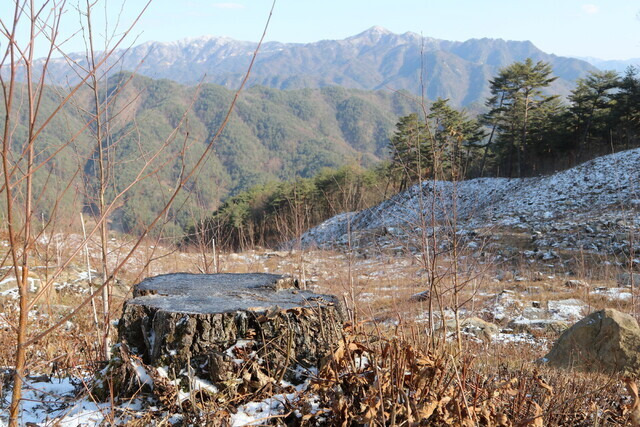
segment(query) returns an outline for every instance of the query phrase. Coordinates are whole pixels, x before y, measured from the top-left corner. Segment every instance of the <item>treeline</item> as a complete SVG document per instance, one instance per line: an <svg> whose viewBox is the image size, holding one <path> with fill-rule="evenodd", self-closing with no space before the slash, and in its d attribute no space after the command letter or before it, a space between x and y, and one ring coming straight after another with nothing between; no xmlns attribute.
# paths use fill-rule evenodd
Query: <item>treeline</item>
<svg viewBox="0 0 640 427"><path fill-rule="evenodd" d="M210 218L189 230L189 236L198 236L208 242L214 238L224 247L236 249L258 245L269 246L295 238L308 229L337 214L369 207L421 180L428 179L460 180L484 176L524 177L566 168L601 154L638 146L640 126L640 80L637 68L630 68L622 75L609 71L595 71L579 81L566 101L548 92L549 85L555 80L550 64L528 60L504 68L490 81L491 97L486 101L487 112L475 118L450 106L448 99L437 99L423 115L414 113L399 118L395 132L388 140L389 161L369 170L356 166L327 169L311 178L257 186L226 200Z"/></svg>
<svg viewBox="0 0 640 427"><path fill-rule="evenodd" d="M523 63L515 63L501 70L495 78L490 81L492 97L487 101L489 112L481 119L494 133L494 138L489 140L486 148L491 156L490 164L480 165L479 175L488 173L505 176L529 176L572 166L595 156L637 146L640 127L640 80L637 67L630 67L622 76L613 71L595 71L577 81L576 86L565 102L557 96L545 93L544 89L555 79L548 64L528 60Z"/></svg>
<svg viewBox="0 0 640 427"><path fill-rule="evenodd" d="M440 179L463 179L484 176L521 177L542 174L569 167L595 156L637 146L640 127L640 80L637 68L630 67L622 76L612 71L595 71L579 80L566 101L548 92L549 85L555 80L550 65L541 61L535 63L530 59L503 68L490 82L491 97L486 101L487 112L474 119L448 105L448 100L439 99L431 107L426 119L414 114L400 118L389 144L392 160L392 170L402 189L409 183L434 176Z"/></svg>
<svg viewBox="0 0 640 427"><path fill-rule="evenodd" d="M294 239L308 229L339 213L358 210L375 205L397 191L390 183L387 164L382 164L374 168L365 169L357 165L349 165L336 169L326 168L311 178L302 178L287 182L274 182L254 187L226 200L212 216L200 224L191 226L188 231L189 241L193 243L199 239L201 243L209 244L215 238L218 245L230 249L244 249L256 246L273 246L284 241Z"/></svg>

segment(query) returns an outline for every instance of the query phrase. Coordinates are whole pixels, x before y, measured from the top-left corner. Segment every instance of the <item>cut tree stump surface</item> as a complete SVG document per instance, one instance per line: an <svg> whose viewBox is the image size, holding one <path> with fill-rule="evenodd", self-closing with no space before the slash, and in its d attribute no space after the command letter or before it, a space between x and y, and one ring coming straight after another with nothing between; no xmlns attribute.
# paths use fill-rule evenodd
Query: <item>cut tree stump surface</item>
<svg viewBox="0 0 640 427"><path fill-rule="evenodd" d="M242 274L214 274L204 275L181 273L157 276L145 280L134 287L134 298L126 304L137 304L178 313L207 314L240 311L260 312L271 309L276 306L281 309L290 309L320 302L332 303L336 302L334 297L314 293L297 289L293 279L281 275L256 273Z"/></svg>
<svg viewBox="0 0 640 427"><path fill-rule="evenodd" d="M119 341L145 364L174 373L179 377L184 375L208 380L221 389L230 387L247 393L258 384L264 385L265 378L295 380L299 365L305 368L317 367L326 356L333 354L342 336L342 324L344 316L340 302L335 296L318 294L297 288L295 281L288 277L274 274L218 274L204 275L181 273L149 278L134 286L133 299L126 302L118 327Z"/></svg>

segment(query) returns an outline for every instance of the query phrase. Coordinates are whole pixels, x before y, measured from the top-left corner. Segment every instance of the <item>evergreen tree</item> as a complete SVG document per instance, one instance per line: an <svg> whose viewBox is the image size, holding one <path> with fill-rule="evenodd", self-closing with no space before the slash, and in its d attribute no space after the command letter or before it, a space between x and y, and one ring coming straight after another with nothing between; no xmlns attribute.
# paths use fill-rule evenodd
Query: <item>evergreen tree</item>
<svg viewBox="0 0 640 427"><path fill-rule="evenodd" d="M528 141L530 148L527 161L529 173L537 174L541 171L548 170L550 165L554 171L557 167L558 163L556 162L558 154L570 148L567 142L571 140L571 134L569 130L570 115L568 111L568 107L558 98L554 98L540 105L536 113L532 115L529 130Z"/></svg>
<svg viewBox="0 0 640 427"><path fill-rule="evenodd" d="M577 141L579 153L585 148L589 134L593 131L597 132L603 130L610 115L611 109L613 106L613 91L618 87L620 83L618 74L614 71L591 71L587 77L578 79L576 88L574 89L569 97L571 104L570 111L572 115L573 123L577 133Z"/></svg>
<svg viewBox="0 0 640 427"><path fill-rule="evenodd" d="M431 121L435 146L433 153L440 162L440 167L446 178L456 180L466 177L479 142L486 136L478 120L469 119L465 112L456 110L448 105L449 100L438 98L431 107L431 113L428 117Z"/></svg>
<svg viewBox="0 0 640 427"><path fill-rule="evenodd" d="M515 162L518 176L523 176L525 172L525 164L530 144L531 122L541 122L536 115L542 114L545 110L543 106L557 97L544 94L543 89L549 86L557 78L552 76L552 69L550 64L540 61L534 63L530 57L523 62L516 62L500 70L498 74L490 83L491 97L488 102L492 107L486 117L488 122L494 125L499 132L499 141L502 145L500 156L507 159L508 174L512 175Z"/></svg>
<svg viewBox="0 0 640 427"><path fill-rule="evenodd" d="M491 110L487 113L482 115L478 121L482 124L491 127L491 132L485 146L479 170L480 177L484 174L489 152L492 147L498 126L504 116L505 111L504 104L508 91L505 76L498 75L495 79L489 81L492 95L484 104Z"/></svg>
<svg viewBox="0 0 640 427"><path fill-rule="evenodd" d="M401 190L406 188L409 183L415 182L425 177L432 170L433 162L432 148L428 137L425 123L419 119L418 115L414 113L407 116L401 117L396 125L396 130L389 142L389 147L391 154L390 174L393 179L399 181Z"/></svg>
<svg viewBox="0 0 640 427"><path fill-rule="evenodd" d="M614 103L614 107L612 113L612 119L617 127L626 148L629 148L640 129L640 79L638 75L640 71L637 67L630 66L626 71L619 84L619 90L613 95Z"/></svg>

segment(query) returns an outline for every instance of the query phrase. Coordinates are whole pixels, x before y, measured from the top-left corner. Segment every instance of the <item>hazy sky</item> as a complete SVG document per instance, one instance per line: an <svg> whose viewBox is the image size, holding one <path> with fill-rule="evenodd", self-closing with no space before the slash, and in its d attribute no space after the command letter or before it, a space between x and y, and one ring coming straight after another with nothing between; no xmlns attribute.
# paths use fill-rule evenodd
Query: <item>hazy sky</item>
<svg viewBox="0 0 640 427"><path fill-rule="evenodd" d="M624 59L640 57L640 2L629 0L421 0L278 0L266 39L287 42L307 42L348 37L377 24L397 33L411 31L430 37L452 40L487 37L515 40L530 40L544 51L560 55L591 56L606 59ZM153 40L168 41L204 35L227 36L237 39L255 41L259 39L271 5L270 0L248 0L226 1L204 0L154 0L136 27L137 42ZM144 4L144 0L128 0L120 23L129 23ZM121 1L107 0L111 13L110 24L114 23ZM70 11L64 27L69 31L77 26L77 13ZM0 7L0 15L6 23L12 1L2 0ZM67 50L81 50L84 46L79 42L67 45ZM69 0L68 5L78 4L78 0ZM97 16L98 28L104 27Z"/></svg>

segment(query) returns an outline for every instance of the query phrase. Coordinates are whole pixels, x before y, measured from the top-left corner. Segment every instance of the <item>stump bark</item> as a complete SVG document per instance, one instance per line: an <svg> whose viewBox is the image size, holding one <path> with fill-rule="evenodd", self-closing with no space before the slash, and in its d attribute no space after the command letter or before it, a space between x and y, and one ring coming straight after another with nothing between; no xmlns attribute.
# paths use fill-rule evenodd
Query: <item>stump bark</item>
<svg viewBox="0 0 640 427"><path fill-rule="evenodd" d="M148 278L134 287L134 298L126 302L118 328L119 342L123 344L146 365L162 369L175 378L182 375L193 376L210 381L218 388L243 387L247 391L269 381L296 381L296 367L317 367L322 358L333 352L341 336L343 317L342 306L336 297L298 289L295 281L284 276L271 274L223 274L201 275L181 273Z"/></svg>

